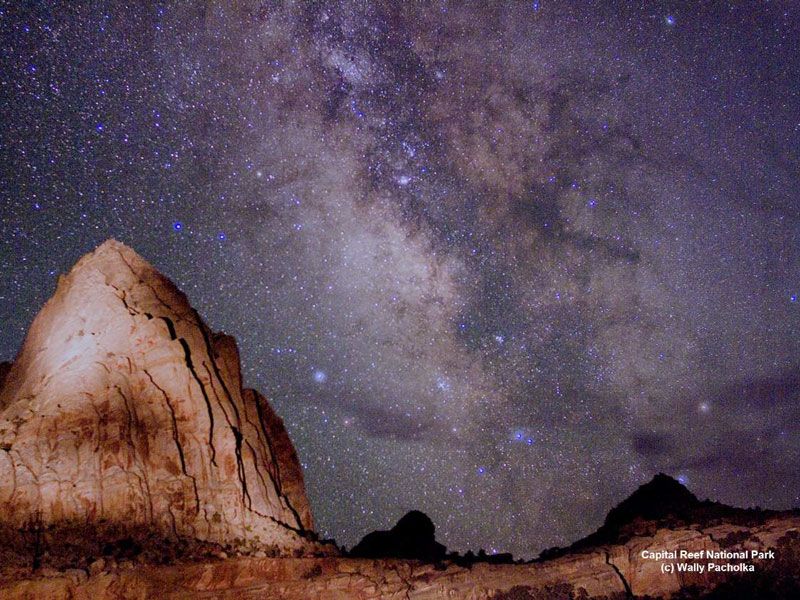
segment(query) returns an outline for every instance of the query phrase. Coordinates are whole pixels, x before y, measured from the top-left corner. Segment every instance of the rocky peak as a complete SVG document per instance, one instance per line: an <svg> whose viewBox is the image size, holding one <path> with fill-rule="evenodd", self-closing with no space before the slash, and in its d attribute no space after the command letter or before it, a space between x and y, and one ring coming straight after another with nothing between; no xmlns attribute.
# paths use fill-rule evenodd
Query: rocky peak
<svg viewBox="0 0 800 600"><path fill-rule="evenodd" d="M391 530L387 531L380 530L369 533L353 548L350 554L355 557L376 558L395 558L416 559L431 562L435 562L443 559L446 552L446 547L435 540L435 526L429 517L420 511L412 510L403 516Z"/></svg>
<svg viewBox="0 0 800 600"><path fill-rule="evenodd" d="M669 516L683 516L687 511L699 506L700 502L694 494L678 481L667 475L659 473L650 481L642 485L627 498L609 512L606 518L604 527L617 527L631 522L635 519L656 520Z"/></svg>
<svg viewBox="0 0 800 600"><path fill-rule="evenodd" d="M0 391L0 525L16 528L35 519L50 527L81 525L155 531L163 535L238 546L271 547L278 552L303 552L313 545L309 539L313 525L299 461L280 418L257 391L242 389L238 352L233 338L212 332L177 287L126 245L111 239L81 259L67 275L60 278L55 293L34 320L18 356L4 377Z"/></svg>

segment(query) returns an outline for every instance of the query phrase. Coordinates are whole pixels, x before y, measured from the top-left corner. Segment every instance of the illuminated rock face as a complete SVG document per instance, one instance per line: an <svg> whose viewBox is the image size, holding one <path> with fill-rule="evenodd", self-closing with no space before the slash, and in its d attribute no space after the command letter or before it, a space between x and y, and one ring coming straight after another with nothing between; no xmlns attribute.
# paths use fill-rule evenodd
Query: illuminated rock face
<svg viewBox="0 0 800 600"><path fill-rule="evenodd" d="M280 553L307 551L313 545L304 534L314 528L298 459L282 423L260 393L242 389L238 352L233 338L211 332L178 289L132 250L112 239L79 261L69 274L60 279L56 292L34 320L19 356L4 375L0 392L0 526L22 527L34 521L44 524L101 524L150 530L172 536L246 547L272 547Z"/></svg>

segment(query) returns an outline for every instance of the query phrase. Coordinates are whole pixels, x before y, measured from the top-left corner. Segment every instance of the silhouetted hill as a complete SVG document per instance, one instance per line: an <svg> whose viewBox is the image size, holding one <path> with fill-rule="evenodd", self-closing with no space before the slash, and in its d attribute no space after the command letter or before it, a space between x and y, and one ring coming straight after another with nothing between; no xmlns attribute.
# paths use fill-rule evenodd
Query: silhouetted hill
<svg viewBox="0 0 800 600"><path fill-rule="evenodd" d="M481 548L477 554L470 550L463 555L455 551L448 553L445 546L435 541L435 526L429 517L420 511L413 510L403 516L390 531L380 530L369 533L349 552L349 556L363 558L403 558L420 560L428 562L450 561L460 566L469 567L477 563L502 564L511 564L515 561L510 553L488 554Z"/></svg>
<svg viewBox="0 0 800 600"><path fill-rule="evenodd" d="M649 482L639 487L633 494L609 511L603 526L604 529L617 530L637 519L656 520L671 516L687 516L701 504L697 497L678 481L667 475L659 473Z"/></svg>
<svg viewBox="0 0 800 600"><path fill-rule="evenodd" d="M539 560L547 559L605 544L621 543L637 535L653 535L658 528L676 528L696 524L707 528L723 521L744 526L751 526L761 523L767 518L781 513L777 511L755 508L739 508L708 500L700 500L682 484L670 476L660 473L641 486L608 513L603 525L595 532L565 548L550 548L541 553Z"/></svg>
<svg viewBox="0 0 800 600"><path fill-rule="evenodd" d="M368 534L350 551L350 556L365 558L392 558L415 559L430 562L436 562L441 560L445 557L446 547L435 541L435 526L429 517L420 511L412 510L402 517L390 531L375 531Z"/></svg>

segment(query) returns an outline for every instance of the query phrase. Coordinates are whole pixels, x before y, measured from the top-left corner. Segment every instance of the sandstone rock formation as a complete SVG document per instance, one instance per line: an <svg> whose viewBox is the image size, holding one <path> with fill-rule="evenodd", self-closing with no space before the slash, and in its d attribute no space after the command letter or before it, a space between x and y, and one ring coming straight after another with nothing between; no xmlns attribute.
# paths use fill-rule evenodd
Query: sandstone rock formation
<svg viewBox="0 0 800 600"><path fill-rule="evenodd" d="M155 531L166 537L200 540L238 547L267 548L274 553L306 553L318 549L310 538L313 525L298 459L281 420L258 392L243 389L237 348L233 338L211 332L178 289L131 249L112 239L82 259L58 283L57 290L32 323L22 349L10 368L0 369L0 522L10 532L35 526L48 531L76 528L87 535L120 535L127 532Z"/></svg>
<svg viewBox="0 0 800 600"><path fill-rule="evenodd" d="M723 524L710 528L663 529L652 536L637 537L624 544L604 546L550 560L528 564L500 565L478 563L468 569L454 564L436 565L406 560L376 560L332 557L324 558L258 558L246 557L175 564L167 566L124 562L85 569L51 570L0 582L0 597L11 599L36 598L98 600L154 598L179 600L273 598L287 600L370 600L374 599L423 600L467 599L472 600L567 600L595 598L618 599L637 597L667 598L680 592L682 599L703 598L719 584L726 586L728 594L716 598L800 598L800 517L785 515L748 528ZM725 574L662 572L659 561L642 559L641 550L659 551L680 548L693 551L705 549L775 549L776 559L751 561L758 570L750 576L727 579Z"/></svg>

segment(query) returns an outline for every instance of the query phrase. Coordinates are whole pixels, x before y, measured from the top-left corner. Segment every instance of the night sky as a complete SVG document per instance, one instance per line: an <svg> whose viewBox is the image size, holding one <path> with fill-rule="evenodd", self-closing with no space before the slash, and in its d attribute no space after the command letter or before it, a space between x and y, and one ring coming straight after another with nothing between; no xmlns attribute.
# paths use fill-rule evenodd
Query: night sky
<svg viewBox="0 0 800 600"><path fill-rule="evenodd" d="M0 359L13 358L34 315L54 290L57 276L109 236L129 244L181 287L210 325L239 339L247 385L261 389L284 418L301 458L319 532L349 546L370 530L389 527L409 509L421 509L434 519L438 538L452 549L483 548L529 558L548 546L565 544L597 528L609 508L661 470L684 481L697 495L741 506L800 506L800 5L794 2L294 2L262 1L193 3L2 2L0 84Z"/></svg>

